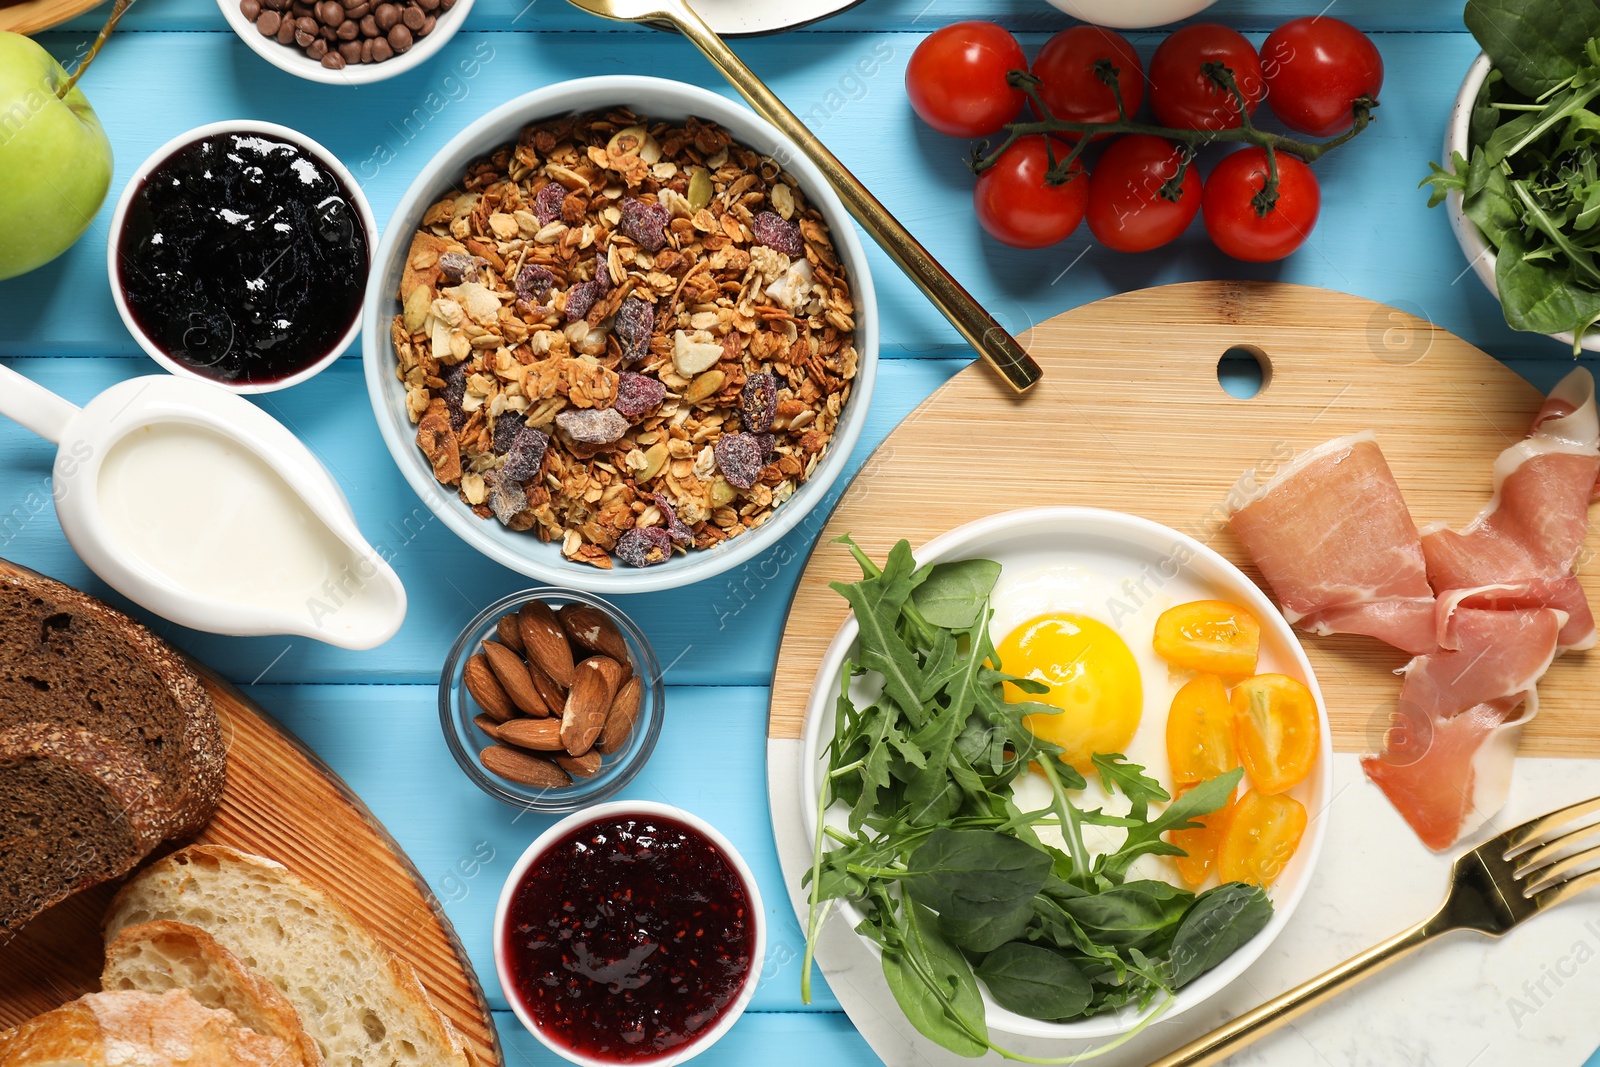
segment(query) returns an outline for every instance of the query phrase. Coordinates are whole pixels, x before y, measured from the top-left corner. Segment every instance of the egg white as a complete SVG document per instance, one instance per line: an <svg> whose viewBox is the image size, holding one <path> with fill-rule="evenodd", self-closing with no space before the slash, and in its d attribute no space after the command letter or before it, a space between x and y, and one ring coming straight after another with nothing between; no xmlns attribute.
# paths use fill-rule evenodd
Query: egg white
<svg viewBox="0 0 1600 1067"><path fill-rule="evenodd" d="M990 636L996 645L1020 625L1046 613L1071 612L1108 625L1125 642L1138 666L1143 697L1139 726L1123 754L1171 792L1172 780L1165 739L1166 722L1173 697L1194 672L1172 668L1153 650L1153 631L1158 616L1175 603L1171 594L1146 580L1141 586L1139 572L1119 575L1080 564L1060 563L1003 573L991 596ZM1071 797L1081 809L1101 808L1110 814L1125 815L1130 803L1121 794L1107 795L1096 774L1089 774L1087 787ZM1026 812L1047 808L1052 801L1049 787L1043 776L1030 772L1019 776L1012 789L1017 805ZM1152 878L1187 888L1170 857L1144 856L1131 865L1129 879ZM1084 841L1092 856L1114 852L1127 836L1121 827L1083 826ZM1066 850L1065 841L1055 826L1041 826L1037 831L1042 842Z"/></svg>

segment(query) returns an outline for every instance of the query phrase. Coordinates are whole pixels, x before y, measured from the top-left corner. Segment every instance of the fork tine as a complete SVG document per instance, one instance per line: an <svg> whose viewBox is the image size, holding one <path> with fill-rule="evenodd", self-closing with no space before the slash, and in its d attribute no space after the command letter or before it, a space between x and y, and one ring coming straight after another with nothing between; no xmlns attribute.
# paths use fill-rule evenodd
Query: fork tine
<svg viewBox="0 0 1600 1067"><path fill-rule="evenodd" d="M1581 816L1600 810L1600 795L1530 820L1511 829L1500 835L1498 839L1504 849L1503 857L1509 859L1524 851L1551 831Z"/></svg>
<svg viewBox="0 0 1600 1067"><path fill-rule="evenodd" d="M1600 823L1592 823L1577 828L1517 855L1513 875L1517 879L1522 879L1564 851L1576 845L1583 839L1600 831Z"/></svg>
<svg viewBox="0 0 1600 1067"><path fill-rule="evenodd" d="M1560 881L1564 876L1594 863L1600 856L1600 845L1596 845L1562 859L1538 870L1525 877L1522 868L1514 872L1514 878L1528 883L1523 895L1530 897L1536 896L1538 892Z"/></svg>
<svg viewBox="0 0 1600 1067"><path fill-rule="evenodd" d="M1596 870L1551 886L1535 894L1531 899L1535 906L1541 911L1563 902L1588 890L1600 885L1600 870Z"/></svg>

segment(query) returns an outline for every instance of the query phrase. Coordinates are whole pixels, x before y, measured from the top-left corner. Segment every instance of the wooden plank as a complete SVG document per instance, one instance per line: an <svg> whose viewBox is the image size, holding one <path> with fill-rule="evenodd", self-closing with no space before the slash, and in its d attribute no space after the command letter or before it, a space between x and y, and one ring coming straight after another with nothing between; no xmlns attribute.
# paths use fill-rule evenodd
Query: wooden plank
<svg viewBox="0 0 1600 1067"><path fill-rule="evenodd" d="M485 1067L499 1067L504 1063L487 1001L456 934L422 876L364 804L322 760L227 681L194 662L218 712L228 753L226 787L218 812L193 840L230 846L274 859L324 888L358 915L390 950L414 967L433 1001L464 1035L475 1059ZM106 885L75 895L41 915L0 948L0 1028L19 1022L97 988L104 950L99 923L115 886ZM0 560L0 571L17 574L25 570Z"/></svg>
<svg viewBox="0 0 1600 1067"><path fill-rule="evenodd" d="M1493 459L1525 434L1542 399L1540 392L1483 352L1426 322L1350 295L1272 283L1201 282L1144 290L1096 302L1043 323L1026 341L1047 372L1042 386L1020 400L978 367L962 371L924 403L882 444L843 498L806 567L786 623L773 684L769 736L798 737L816 665L847 611L826 582L860 576L847 554L827 544L845 530L878 559L902 536L916 545L972 519L1022 506L1072 503L1122 510L1163 522L1208 544L1260 579L1224 520L1230 499L1283 466L1292 455L1337 435L1374 429L1419 526L1439 519L1459 527L1480 510L1491 492ZM1343 636L1305 641L1324 691L1339 751L1370 751L1378 748L1399 688L1392 673L1407 657L1371 639ZM1540 713L1525 733L1522 750L1529 755L1600 757L1600 718L1592 708L1597 658L1592 652L1562 656L1540 684ZM1253 346L1270 364L1270 381L1256 397L1245 401L1224 394L1217 381L1217 362L1225 350ZM1374 322L1388 323L1390 347L1371 343ZM1600 591L1600 572L1581 575L1592 602ZM1600 529L1591 529L1587 550L1600 552Z"/></svg>

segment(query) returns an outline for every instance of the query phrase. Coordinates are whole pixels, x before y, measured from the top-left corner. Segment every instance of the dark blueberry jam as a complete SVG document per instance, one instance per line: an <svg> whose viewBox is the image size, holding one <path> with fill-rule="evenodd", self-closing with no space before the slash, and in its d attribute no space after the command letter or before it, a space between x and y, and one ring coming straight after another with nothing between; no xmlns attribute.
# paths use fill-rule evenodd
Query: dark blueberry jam
<svg viewBox="0 0 1600 1067"><path fill-rule="evenodd" d="M238 384L274 382L296 374L330 354L358 314L368 271L367 239L359 214L342 182L299 146L263 134L217 134L181 148L149 173L131 201L123 224L118 282L137 325L169 356L208 378Z"/></svg>
<svg viewBox="0 0 1600 1067"><path fill-rule="evenodd" d="M565 836L533 863L518 886L508 912L505 947L515 993L546 1036L587 1057L620 1063L637 1063L668 1056L712 1027L737 999L751 968L756 933L747 895L738 873L713 843L692 828L671 818L638 816L598 819Z"/></svg>

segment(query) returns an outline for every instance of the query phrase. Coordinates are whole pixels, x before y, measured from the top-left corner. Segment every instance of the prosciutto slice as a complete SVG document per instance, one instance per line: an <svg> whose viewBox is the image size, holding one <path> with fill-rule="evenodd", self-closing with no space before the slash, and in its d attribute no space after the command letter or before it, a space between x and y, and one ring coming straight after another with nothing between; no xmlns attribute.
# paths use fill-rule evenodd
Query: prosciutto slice
<svg viewBox="0 0 1600 1067"><path fill-rule="evenodd" d="M1264 487L1258 498L1232 515L1229 522L1262 572L1288 621L1313 634L1351 633L1369 635L1416 655L1438 648L1435 602L1418 533L1394 478L1371 432L1334 439L1299 456Z"/></svg>
<svg viewBox="0 0 1600 1067"><path fill-rule="evenodd" d="M1526 438L1502 452L1494 465L1494 495L1483 511L1460 533L1437 526L1424 531L1421 539L1428 577L1442 604L1439 625L1445 627L1454 608L1520 609L1550 606L1567 614L1559 639L1559 649L1587 649L1596 645L1596 623L1574 571L1588 530L1588 509L1600 471L1600 424L1592 375L1581 367L1568 375L1549 395Z"/></svg>
<svg viewBox="0 0 1600 1067"><path fill-rule="evenodd" d="M1564 613L1552 609L1500 610L1457 608L1443 632L1448 647L1412 660L1402 671L1405 677L1383 754L1362 757L1362 767L1427 846L1436 850L1447 848L1502 807L1509 787L1510 772L1521 728L1537 711L1536 684L1558 652L1558 636L1567 620Z"/></svg>

